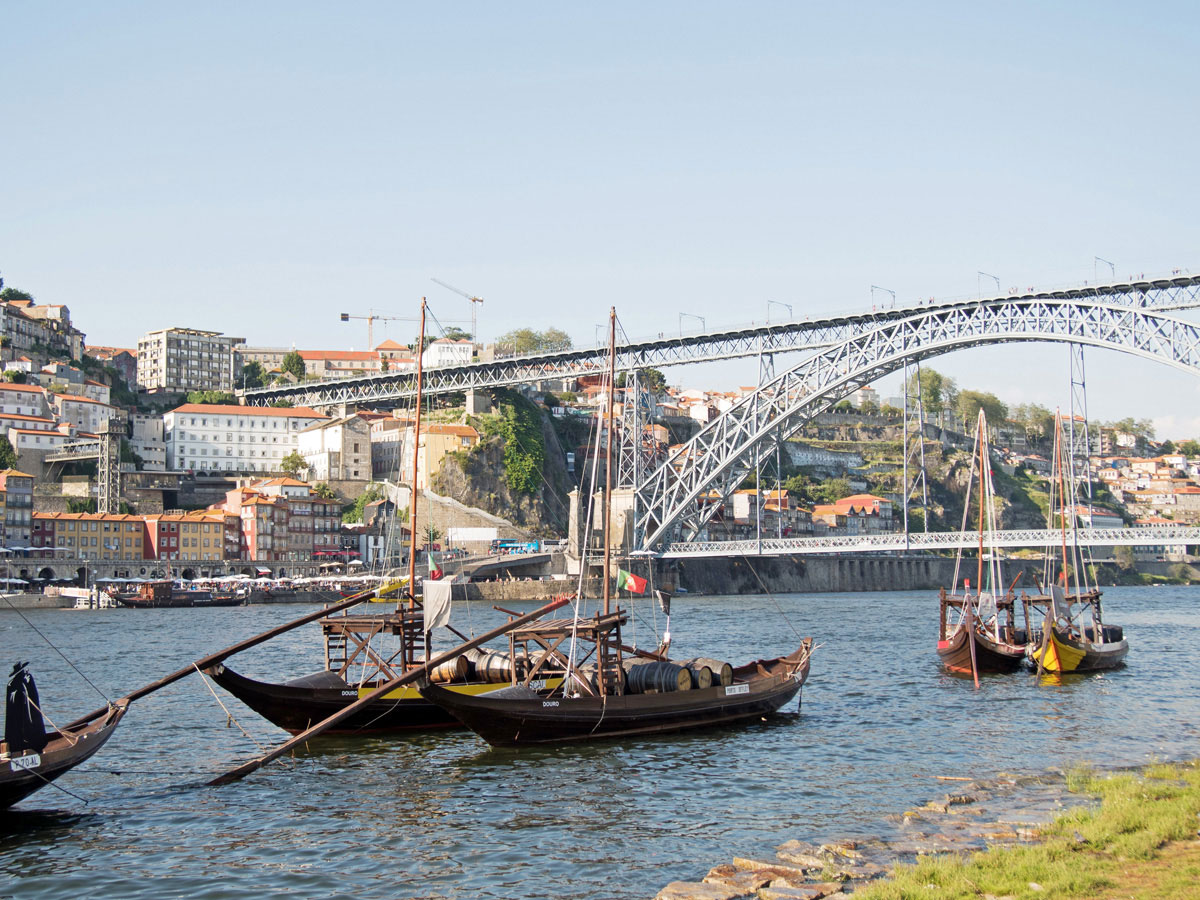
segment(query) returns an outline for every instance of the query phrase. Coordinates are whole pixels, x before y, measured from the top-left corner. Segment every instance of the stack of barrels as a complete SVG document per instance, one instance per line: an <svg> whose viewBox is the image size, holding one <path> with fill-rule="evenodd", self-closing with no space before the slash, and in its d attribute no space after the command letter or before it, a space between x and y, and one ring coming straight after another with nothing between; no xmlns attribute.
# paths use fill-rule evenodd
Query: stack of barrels
<svg viewBox="0 0 1200 900"><path fill-rule="evenodd" d="M627 693L661 693L697 689L702 690L717 685L727 686L733 682L733 670L731 664L708 658L698 658L680 663L633 658L625 661Z"/></svg>

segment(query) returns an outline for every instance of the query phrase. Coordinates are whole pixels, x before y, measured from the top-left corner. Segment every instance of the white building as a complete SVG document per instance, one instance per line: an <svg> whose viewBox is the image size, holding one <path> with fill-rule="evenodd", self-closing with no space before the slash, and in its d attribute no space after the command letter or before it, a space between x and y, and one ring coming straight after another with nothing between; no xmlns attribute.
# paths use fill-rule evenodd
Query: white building
<svg viewBox="0 0 1200 900"><path fill-rule="evenodd" d="M163 415L168 467L173 470L250 473L279 472L283 457L298 449L300 432L317 422L326 420L327 416L307 408L252 407L231 405L185 404Z"/></svg>
<svg viewBox="0 0 1200 900"><path fill-rule="evenodd" d="M131 419L132 430L130 440L131 449L142 459L142 469L148 471L166 471L166 447L163 418L159 416L140 414L134 414Z"/></svg>
<svg viewBox="0 0 1200 900"><path fill-rule="evenodd" d="M48 410L45 391L42 387L35 385L0 383L0 413L39 417L46 417Z"/></svg>
<svg viewBox="0 0 1200 900"><path fill-rule="evenodd" d="M115 413L114 407L87 397L65 394L51 394L59 420L69 424L80 431L95 434L99 432L102 424L110 419Z"/></svg>
<svg viewBox="0 0 1200 900"><path fill-rule="evenodd" d="M369 481L372 477L371 427L366 420L356 414L311 425L299 434L298 451L308 464L310 481Z"/></svg>
<svg viewBox="0 0 1200 900"><path fill-rule="evenodd" d="M440 338L430 343L422 355L422 366L426 368L461 365L465 365L471 363L473 352L473 342L467 339L457 340L451 340L447 338Z"/></svg>
<svg viewBox="0 0 1200 900"><path fill-rule="evenodd" d="M235 386L235 371L234 348L245 343L243 338L232 337L216 332L184 328L167 328L145 334L138 342L137 375L139 389L148 392L181 392L210 390L232 392Z"/></svg>

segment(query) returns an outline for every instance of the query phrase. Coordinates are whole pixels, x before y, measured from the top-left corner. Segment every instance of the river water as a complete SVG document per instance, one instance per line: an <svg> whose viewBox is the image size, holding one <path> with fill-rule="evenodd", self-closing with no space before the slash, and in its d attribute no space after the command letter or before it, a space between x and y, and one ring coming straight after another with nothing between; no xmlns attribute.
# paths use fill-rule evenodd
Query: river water
<svg viewBox="0 0 1200 900"><path fill-rule="evenodd" d="M1086 764L1104 767L1200 756L1200 670L1192 651L1200 642L1200 588L1109 588L1105 618L1124 627L1131 644L1127 668L1040 685L1032 675L985 676L980 690L939 670L936 654L937 599L927 592L675 598L673 655L718 655L734 663L790 652L809 633L820 643L801 708L753 726L567 748L494 752L468 731L452 731L402 738L326 738L233 786L207 789L202 782L287 736L217 689L237 721L233 728L203 680L195 676L137 702L103 752L58 782L72 794L47 786L0 819L0 898L399 898L650 897L672 879L694 880L732 856L765 853L788 838L815 840L881 830L881 817L945 793L933 775L983 776ZM208 653L308 611L300 605L205 610L38 610L23 614L107 695L114 698ZM0 613L0 664L31 658L46 712L61 723L98 706L100 697L13 611ZM310 625L234 659L232 664L245 674L283 680L321 667L318 627ZM485 606L455 605L455 625L479 632L496 621ZM640 644L653 645L653 611L646 607L635 618Z"/></svg>

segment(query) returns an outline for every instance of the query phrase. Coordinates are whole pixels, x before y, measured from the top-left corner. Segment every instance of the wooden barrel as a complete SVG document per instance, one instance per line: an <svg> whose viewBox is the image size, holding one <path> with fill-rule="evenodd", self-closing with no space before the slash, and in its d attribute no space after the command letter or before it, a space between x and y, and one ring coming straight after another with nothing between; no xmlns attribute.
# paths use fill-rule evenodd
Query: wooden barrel
<svg viewBox="0 0 1200 900"><path fill-rule="evenodd" d="M513 663L509 652L481 649L476 649L468 652L466 656L472 668L474 680L487 683L500 683L511 682L513 677Z"/></svg>
<svg viewBox="0 0 1200 900"><path fill-rule="evenodd" d="M709 666L691 663L687 663L685 666L692 676L692 684L693 688L700 690L706 689L712 686L714 675L712 670Z"/></svg>
<svg viewBox="0 0 1200 900"><path fill-rule="evenodd" d="M470 664L462 655L434 667L430 674L430 681L438 683L466 682L470 671Z"/></svg>
<svg viewBox="0 0 1200 900"><path fill-rule="evenodd" d="M686 667L668 662L636 662L628 668L626 676L627 691L631 694L642 693L657 693L689 690L692 686L692 674Z"/></svg>
<svg viewBox="0 0 1200 900"><path fill-rule="evenodd" d="M707 667L711 673L711 685L727 686L733 683L733 668L731 664L710 658L694 658L683 663L690 668L697 667Z"/></svg>
<svg viewBox="0 0 1200 900"><path fill-rule="evenodd" d="M611 696L628 692L626 686L626 674L623 669L618 668L607 671L606 683L607 693ZM599 686L596 673L596 666L592 664L579 668L579 674L594 690L599 691Z"/></svg>

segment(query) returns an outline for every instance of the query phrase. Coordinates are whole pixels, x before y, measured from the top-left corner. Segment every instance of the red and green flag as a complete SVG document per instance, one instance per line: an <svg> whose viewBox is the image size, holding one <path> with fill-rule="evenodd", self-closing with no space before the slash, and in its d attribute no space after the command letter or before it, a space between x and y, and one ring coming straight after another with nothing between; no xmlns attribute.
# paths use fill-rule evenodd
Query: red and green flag
<svg viewBox="0 0 1200 900"><path fill-rule="evenodd" d="M616 585L618 590L627 590L635 594L643 594L647 586L647 580L622 569L618 569Z"/></svg>

